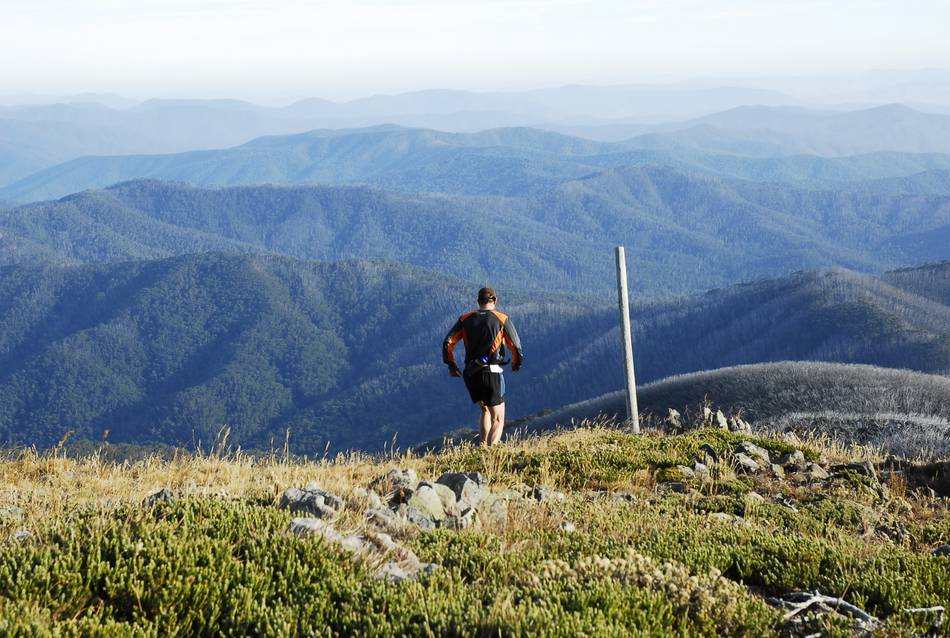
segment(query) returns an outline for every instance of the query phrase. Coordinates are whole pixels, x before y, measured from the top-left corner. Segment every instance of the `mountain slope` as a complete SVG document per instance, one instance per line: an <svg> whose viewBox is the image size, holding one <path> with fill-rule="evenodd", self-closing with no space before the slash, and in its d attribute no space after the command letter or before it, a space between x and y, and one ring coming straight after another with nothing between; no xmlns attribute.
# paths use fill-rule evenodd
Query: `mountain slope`
<svg viewBox="0 0 950 638"><path fill-rule="evenodd" d="M235 444L266 448L290 429L293 450L309 453L331 446L378 449L395 435L405 445L433 439L447 429L470 422L475 414L460 383L446 375L439 356L440 339L479 285L389 263L355 261L324 264L271 256L209 254L69 268L42 266L0 267L0 441L52 444L71 429L81 438L98 439L107 428L115 441L182 443L208 442L223 425L231 427ZM640 382L716 366L790 359L814 359L894 365L932 372L950 372L950 308L934 300L948 287L950 265L898 273L899 283L846 272L808 273L661 304L639 305L634 313L636 355ZM622 384L614 305L577 297L501 290L503 308L515 320L527 350L525 370L509 377L511 419L610 392Z"/></svg>
<svg viewBox="0 0 950 638"><path fill-rule="evenodd" d="M462 385L447 376L438 356L441 336L457 315L467 308L474 286L392 264L357 262L321 264L274 257L207 254L157 261L131 262L73 269L30 267L0 269L0 435L4 442L53 443L69 428L84 438L98 438L107 428L116 441L191 443L210 440L221 426L230 425L235 440L246 446L265 447L289 427L295 449L313 452L325 445L379 448L395 434L409 441L431 438L472 411ZM505 308L517 316L520 328L550 348L533 356L535 368L517 379L535 392L549 360L599 316L585 304L509 294ZM514 410L540 409L554 391L576 396L569 387L555 384Z"/></svg>

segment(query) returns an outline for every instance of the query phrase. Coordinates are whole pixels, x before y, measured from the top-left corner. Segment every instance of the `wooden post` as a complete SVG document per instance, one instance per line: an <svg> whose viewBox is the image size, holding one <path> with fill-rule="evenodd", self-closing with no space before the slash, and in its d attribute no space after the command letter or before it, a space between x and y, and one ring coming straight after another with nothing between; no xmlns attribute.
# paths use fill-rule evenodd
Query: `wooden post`
<svg viewBox="0 0 950 638"><path fill-rule="evenodd" d="M624 353L624 359L627 417L632 427L634 433L639 433L639 419L637 401L632 342L625 254L623 246L616 246L616 260L621 339Z"/></svg>

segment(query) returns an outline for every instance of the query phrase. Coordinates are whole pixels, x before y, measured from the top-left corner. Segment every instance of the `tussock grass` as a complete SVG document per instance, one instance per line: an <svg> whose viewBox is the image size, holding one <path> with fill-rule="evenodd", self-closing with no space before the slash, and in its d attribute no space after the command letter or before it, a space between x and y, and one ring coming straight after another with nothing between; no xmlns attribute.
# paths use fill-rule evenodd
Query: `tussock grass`
<svg viewBox="0 0 950 638"><path fill-rule="evenodd" d="M890 477L884 499L855 476L818 486L766 477L737 476L725 454L748 438L775 454L800 448L809 459L833 462L853 459L852 450L819 438L745 437L720 430L698 430L675 436L649 433L636 437L617 428L597 425L518 439L503 447L483 449L465 443L436 453L347 454L314 461L296 461L284 456L252 457L236 451L115 463L95 454L78 459L26 450L0 463L0 634L7 635L592 635L765 635L786 633L780 614L764 603L764 596L814 589L843 598L886 620L885 633L924 632L932 619L902 613L903 608L950 604L950 559L931 556L933 546L950 540L947 498L930 495L906 478ZM541 484L565 492L565 501L511 500L506 518L481 516L472 529L398 533L397 540L441 568L401 584L375 578L370 564L318 539L300 539L286 533L291 514L274 506L281 491L313 481L348 500L336 528L358 530L366 503L352 494L393 467L415 469L421 478L434 478L446 470L479 471L489 477L496 492L512 486ZM708 483L690 480L687 494L668 493L657 486L658 472L691 462L704 444L723 454ZM146 508L142 498L164 486L177 492L176 500ZM13 540L16 530L30 531L30 539Z"/></svg>

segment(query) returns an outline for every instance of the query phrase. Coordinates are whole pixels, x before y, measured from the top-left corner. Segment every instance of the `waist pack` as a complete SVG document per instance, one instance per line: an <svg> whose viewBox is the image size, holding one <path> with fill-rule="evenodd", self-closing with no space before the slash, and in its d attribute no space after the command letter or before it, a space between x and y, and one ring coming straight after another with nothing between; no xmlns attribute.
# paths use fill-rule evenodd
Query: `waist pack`
<svg viewBox="0 0 950 638"><path fill-rule="evenodd" d="M467 377L479 372L486 370L493 373L503 373L503 369L501 365L484 363L478 360L473 360L466 363L464 373Z"/></svg>

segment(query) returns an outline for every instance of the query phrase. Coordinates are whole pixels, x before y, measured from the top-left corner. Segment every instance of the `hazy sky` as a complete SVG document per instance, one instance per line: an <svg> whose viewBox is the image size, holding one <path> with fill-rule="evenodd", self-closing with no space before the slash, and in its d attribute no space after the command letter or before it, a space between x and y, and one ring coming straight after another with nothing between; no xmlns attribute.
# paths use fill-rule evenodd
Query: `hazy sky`
<svg viewBox="0 0 950 638"><path fill-rule="evenodd" d="M342 98L426 88L509 89L579 83L614 83L719 76L820 74L880 68L950 67L950 2L943 0L497 0L311 1L281 0L0 0L0 92L58 94L107 90L137 97L156 96L233 97L276 99L315 96Z"/></svg>

